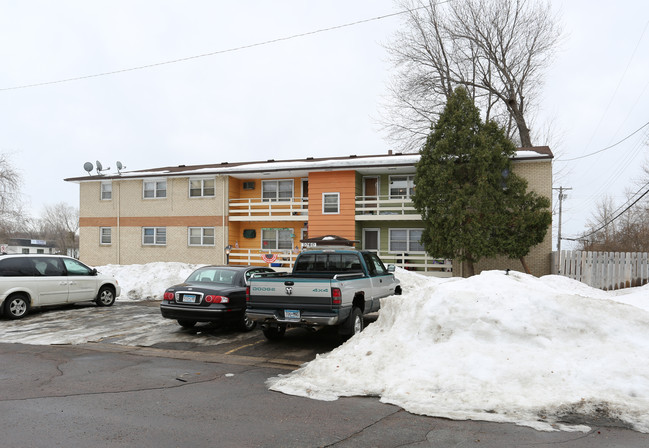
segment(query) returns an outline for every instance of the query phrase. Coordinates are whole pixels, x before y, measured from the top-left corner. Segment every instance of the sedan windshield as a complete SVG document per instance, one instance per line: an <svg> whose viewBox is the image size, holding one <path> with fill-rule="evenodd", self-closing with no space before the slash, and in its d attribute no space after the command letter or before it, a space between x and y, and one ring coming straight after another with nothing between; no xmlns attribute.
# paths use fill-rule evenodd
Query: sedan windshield
<svg viewBox="0 0 649 448"><path fill-rule="evenodd" d="M187 282L204 282L219 283L223 284L232 285L233 284L236 272L230 270L217 268L204 268L194 272L188 277Z"/></svg>

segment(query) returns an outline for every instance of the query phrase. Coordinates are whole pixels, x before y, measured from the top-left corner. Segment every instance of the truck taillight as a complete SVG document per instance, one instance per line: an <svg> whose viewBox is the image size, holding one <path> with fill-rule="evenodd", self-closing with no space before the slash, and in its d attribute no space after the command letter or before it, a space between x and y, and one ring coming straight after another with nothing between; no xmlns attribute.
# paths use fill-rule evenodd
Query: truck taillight
<svg viewBox="0 0 649 448"><path fill-rule="evenodd" d="M172 292L165 292L163 296L163 300L166 301L170 301L174 300L174 293Z"/></svg>
<svg viewBox="0 0 649 448"><path fill-rule="evenodd" d="M333 288L331 289L332 293L332 303L335 305L340 305L342 302L342 294L340 288Z"/></svg>
<svg viewBox="0 0 649 448"><path fill-rule="evenodd" d="M250 300L250 286L247 286L246 289L246 301L249 302Z"/></svg>

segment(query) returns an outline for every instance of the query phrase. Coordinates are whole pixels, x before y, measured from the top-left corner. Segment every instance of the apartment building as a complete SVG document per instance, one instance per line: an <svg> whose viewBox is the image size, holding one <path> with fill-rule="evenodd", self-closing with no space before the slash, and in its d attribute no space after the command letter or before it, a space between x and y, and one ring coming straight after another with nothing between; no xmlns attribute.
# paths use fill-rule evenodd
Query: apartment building
<svg viewBox="0 0 649 448"><path fill-rule="evenodd" d="M157 261L173 261L195 263L272 265L278 267L290 267L306 238L332 234L357 242L356 247L377 251L385 261L420 271L451 276L452 262L427 255L419 241L424 225L409 199L414 190L414 176L419 154L389 154L234 163L165 167L107 175L94 175L64 179L80 185L80 258L90 265L147 263ZM530 188L549 198L552 192L552 154L547 146L519 150L513 160L513 170L528 180ZM549 228L547 240L533 249L528 261L534 275L550 273L551 233ZM521 269L509 260L487 260L478 269L510 268Z"/></svg>

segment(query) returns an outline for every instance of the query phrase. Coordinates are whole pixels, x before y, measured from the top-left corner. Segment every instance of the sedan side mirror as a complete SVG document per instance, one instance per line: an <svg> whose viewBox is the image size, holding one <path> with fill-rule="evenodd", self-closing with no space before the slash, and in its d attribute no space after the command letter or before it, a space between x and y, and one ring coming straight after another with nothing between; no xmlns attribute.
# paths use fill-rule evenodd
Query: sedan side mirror
<svg viewBox="0 0 649 448"><path fill-rule="evenodd" d="M391 264L390 263L387 267L387 271L390 273L394 273L396 269L395 270L395 265Z"/></svg>

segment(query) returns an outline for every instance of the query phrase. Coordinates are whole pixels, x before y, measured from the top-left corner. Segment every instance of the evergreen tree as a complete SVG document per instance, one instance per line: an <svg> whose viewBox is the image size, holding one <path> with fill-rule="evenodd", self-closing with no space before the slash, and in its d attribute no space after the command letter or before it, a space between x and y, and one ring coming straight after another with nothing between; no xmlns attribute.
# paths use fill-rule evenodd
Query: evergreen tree
<svg viewBox="0 0 649 448"><path fill-rule="evenodd" d="M483 123L477 109L464 88L458 86L453 93L420 152L421 156L416 168L413 202L423 219L425 228L421 240L427 252L436 257L444 257L467 262L467 275L474 275L474 264L482 258L504 255L523 259L531 247L543 240L552 216L546 208L550 203L547 199L526 191L526 181L511 173L510 159L517 149L494 122Z"/></svg>

